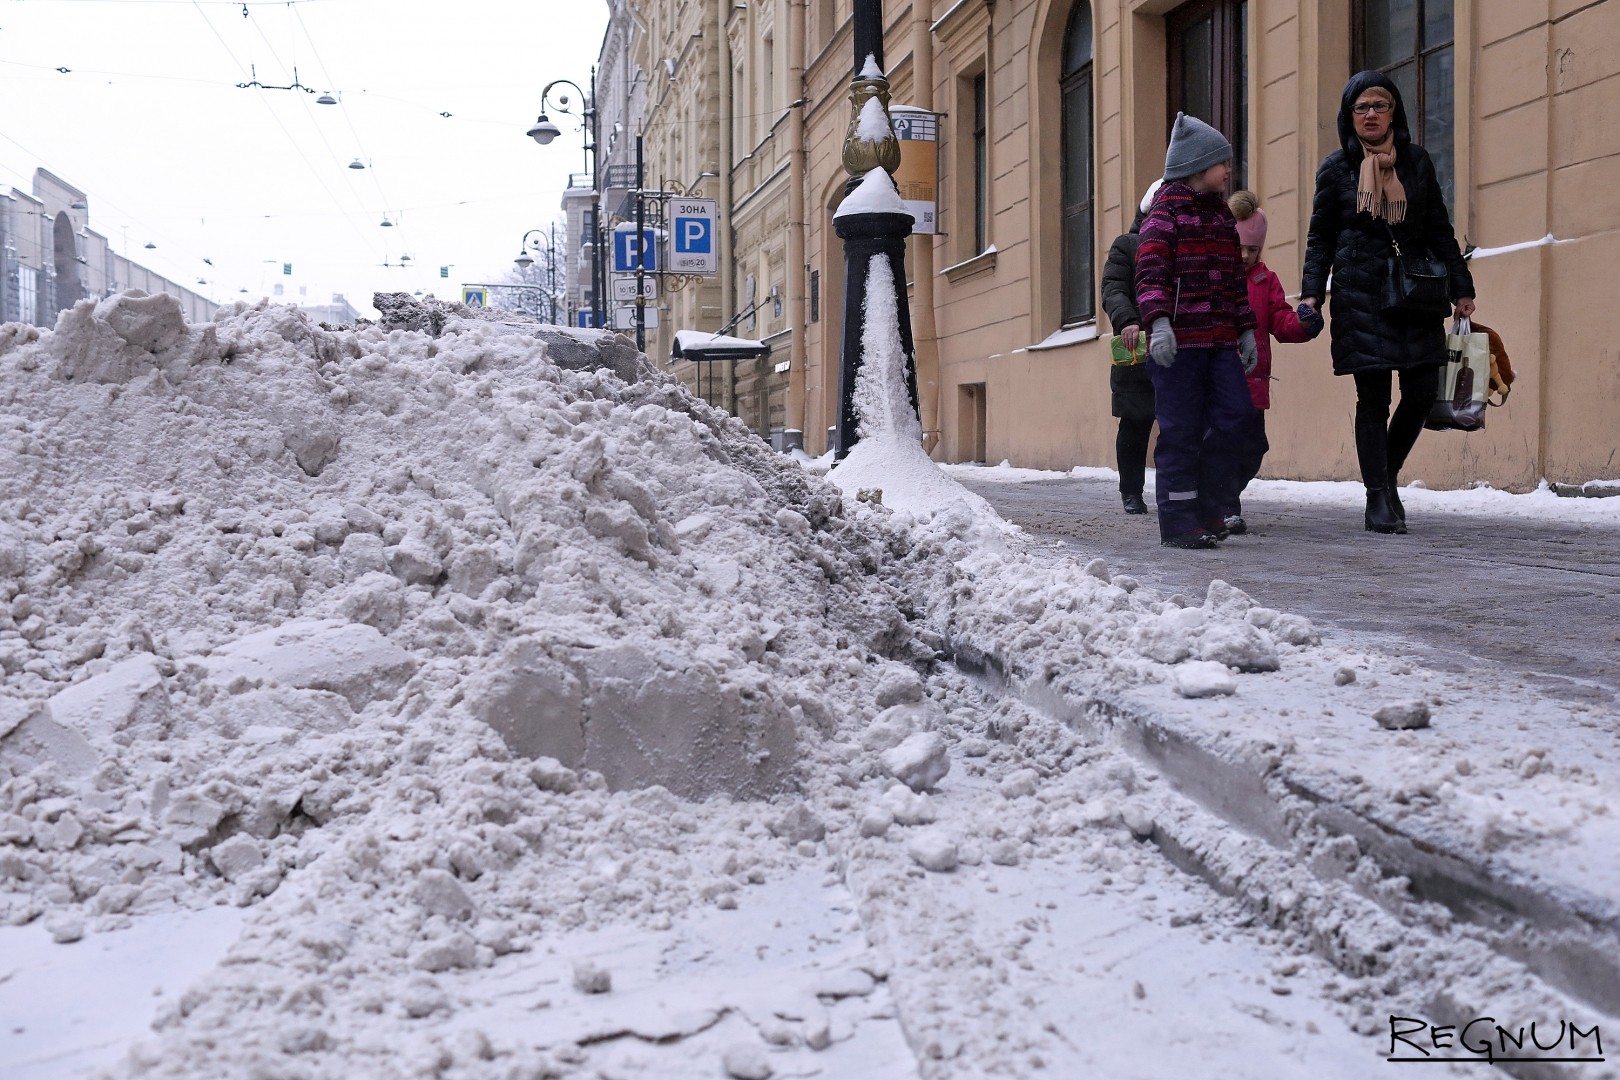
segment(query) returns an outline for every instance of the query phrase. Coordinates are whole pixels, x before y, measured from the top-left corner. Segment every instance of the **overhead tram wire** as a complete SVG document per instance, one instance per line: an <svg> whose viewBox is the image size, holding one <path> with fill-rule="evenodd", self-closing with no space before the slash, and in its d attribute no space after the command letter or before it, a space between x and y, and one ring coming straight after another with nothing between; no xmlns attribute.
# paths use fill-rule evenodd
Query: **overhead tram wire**
<svg viewBox="0 0 1620 1080"><path fill-rule="evenodd" d="M210 214L209 219L267 220L334 215L343 217L368 250L378 250L368 238L370 230L355 215L355 210L345 210L331 187L321 180L321 173L304 152L285 124L271 109L283 134L316 178L333 209L327 212L309 211L244 215ZM116 80L142 80L156 83L205 84L212 88L219 87L218 79L199 79L173 75L133 71L92 69L75 67L71 75L104 78L110 83ZM115 200L95 191L87 191L97 205L97 217L104 220L109 210L118 218L140 226L150 235L162 240L168 232L167 228L153 228L141 214L123 211L116 206ZM403 226L410 213L442 206L467 206L523 198L523 193L514 193L490 198L395 207L389 204L387 210L396 227ZM209 16L201 9L205 6L236 7L236 3L207 0L171 0L172 3L185 3L197 10L233 65L239 70L242 63ZM324 76L330 81L331 74L298 7L283 0L268 0L262 3L251 3L252 7L274 6L291 8ZM167 262L178 255L195 261L200 258L193 243L176 244L169 239L161 245ZM360 93L440 116L448 115L410 98L400 98L361 89ZM42 72L61 70L54 65L30 64L0 58L0 66L14 67L20 70ZM388 236L397 242L384 249L415 250L406 239L406 229L400 228ZM458 113L456 117L466 123L506 127L508 119L482 119ZM316 130L333 160L342 163L320 126ZM379 177L373 174L373 182L383 203L388 204L388 197ZM52 163L18 145L37 163L49 167ZM277 62L282 62L273 45L266 37L265 42ZM26 173L19 173L18 187L26 187ZM358 139L353 120L346 113L345 120ZM264 38L265 32L261 24L254 28ZM169 276L185 278L187 274L177 271ZM77 0L77 2L101 2L101 0ZM359 212L370 215L370 207Z"/></svg>
<svg viewBox="0 0 1620 1080"><path fill-rule="evenodd" d="M96 205L96 218L103 219L109 215L162 240L169 233L166 227L155 227L143 215L121 206L115 198L95 189L86 189L86 193ZM342 217L355 228L355 210L345 209L334 202L334 210L299 210L295 212L275 212L271 214L231 214L219 212L209 215L210 220L291 220L313 217ZM467 207L528 199L526 191L512 191L512 193L477 199L458 199L448 202L425 202L411 206L389 207L390 214L414 214L425 210L448 209L452 207ZM72 73L103 78L141 79L145 81L202 84L213 89L220 86L218 79L194 79L164 74L149 74L138 71L110 71L75 68ZM33 163L27 168L10 168L16 177L15 186L20 189L27 189L33 165L39 165L58 173L66 172L59 166L0 131L0 138L16 147ZM176 244L171 240L161 245L166 257L180 252L194 261L201 261L201 254L196 254L191 244ZM23 63L12 60L0 60L0 66L14 66L20 70L42 73L55 70L55 65ZM457 113L457 120L475 125L510 126L510 118L493 118L486 120ZM338 165L342 163L322 130L317 129L327 150ZM413 100L389 96L375 96L405 105L417 105ZM319 54L316 59L328 79L331 75ZM232 62L240 64L227 45L225 51ZM406 237L403 227L399 234L401 240ZM372 209L363 209L364 214L371 214ZM365 230L358 230L363 241ZM406 242L402 248L411 249ZM429 108L421 107L424 113Z"/></svg>
<svg viewBox="0 0 1620 1080"><path fill-rule="evenodd" d="M105 77L109 79L129 79L188 84L213 88L218 86L217 80L183 76L164 73L158 74L76 67L70 69L69 75ZM12 59L0 58L0 67L14 67L44 72L49 71L54 72L61 71L57 65L45 63L34 64Z"/></svg>
<svg viewBox="0 0 1620 1080"><path fill-rule="evenodd" d="M385 209L392 205L374 168L368 166L372 160L366 152L365 147L347 106L340 97L338 106L354 138L356 149L365 157L368 164L367 172ZM317 66L329 86L338 85L324 59L314 38L297 9L293 8L293 15L310 49ZM405 238L405 229L401 221L393 223L400 229L397 237L402 246L401 251L410 251L409 245ZM263 29L259 28L260 36L264 36ZM396 213L403 214L402 210L396 209Z"/></svg>
<svg viewBox="0 0 1620 1080"><path fill-rule="evenodd" d="M74 67L70 73L76 76L93 76L110 79L125 79L188 84L213 88L219 85L217 80L157 73ZM427 115L444 117L444 113L415 99L363 88L349 92L360 94L369 99L390 102ZM495 127L509 130L513 122L510 116L479 116L457 111L452 118L459 123ZM56 64L32 64L12 59L0 58L0 67L14 67L38 71L58 71ZM648 127L697 124L711 121L696 120L652 124ZM768 115L775 117L781 110L772 110L764 113L752 114L738 114L739 119ZM190 0L172 0L172 2L190 2ZM93 0L93 2L108 2L108 0Z"/></svg>
<svg viewBox="0 0 1620 1080"><path fill-rule="evenodd" d="M309 47L318 69L330 85L338 85L320 50L319 46L297 8L293 8L292 13ZM355 140L356 146L364 153L364 145L355 126L346 101L341 97L338 106ZM392 205L378 175L374 169L368 168L368 173L385 208ZM402 253L410 250L402 218L394 224L399 230L398 236ZM396 208L396 213L403 215L405 208Z"/></svg>
<svg viewBox="0 0 1620 1080"><path fill-rule="evenodd" d="M203 4L241 9L260 7L291 7L304 4L328 2L330 0L29 0L33 4L59 3L64 4L72 3L143 4L165 4L169 5L194 4Z"/></svg>
<svg viewBox="0 0 1620 1080"><path fill-rule="evenodd" d="M315 41L297 8L292 8L293 14L305 39L309 44L311 52L321 73L329 86L334 88L338 84L324 60Z"/></svg>
<svg viewBox="0 0 1620 1080"><path fill-rule="evenodd" d="M305 100L305 113L310 118L317 135L327 150L335 167L344 167L344 163L326 137L323 126L319 121L316 113L311 111L308 102ZM253 19L253 27L277 64L284 70L288 70L288 64L280 57L275 45L268 36L260 20ZM361 156L368 162L368 171L373 173L372 179L377 188L384 205L387 206L386 195L382 192L380 182L376 180L374 170L369 165L371 159L355 132L356 146ZM332 86L331 75L311 40L310 43L314 57L328 87ZM299 22L307 40L309 36L300 19ZM370 213L362 206L358 208L358 213ZM349 121L350 130L354 132L352 121ZM345 120L348 121L347 113L344 109Z"/></svg>
<svg viewBox="0 0 1620 1080"><path fill-rule="evenodd" d="M272 57L285 71L289 65L280 57L275 45L267 35L261 21L256 19L252 20L254 28L270 53ZM335 166L343 167L344 163L327 140L320 124L317 121L314 125L318 135L326 146ZM368 172L371 158L367 152L345 110L344 115L351 131L355 136L355 145L360 154L368 163ZM317 64L325 78L328 88L336 84L332 82L330 73L311 40L311 48ZM380 196L387 205L386 197L381 190L380 184L373 175L373 182L377 184ZM308 34L299 18L300 27L308 40ZM306 115L314 115L308 112L306 101ZM294 65L293 70L297 71Z"/></svg>
<svg viewBox="0 0 1620 1080"><path fill-rule="evenodd" d="M304 153L302 148L270 105L261 95L254 95L259 97L276 124L327 196L335 207L342 211L342 204L326 183L324 178ZM202 0L190 0L198 14L208 26L232 62L240 71L242 64L202 8ZM360 228L357 219L351 214L343 212L358 239L369 249L375 250L370 240Z"/></svg>

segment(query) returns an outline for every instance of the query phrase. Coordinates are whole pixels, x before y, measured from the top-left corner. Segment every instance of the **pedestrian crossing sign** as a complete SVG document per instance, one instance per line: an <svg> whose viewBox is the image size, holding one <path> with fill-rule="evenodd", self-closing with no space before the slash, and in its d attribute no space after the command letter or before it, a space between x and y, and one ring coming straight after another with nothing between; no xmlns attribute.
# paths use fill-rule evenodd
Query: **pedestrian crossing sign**
<svg viewBox="0 0 1620 1080"><path fill-rule="evenodd" d="M483 287L464 286L462 290L462 303L467 307L481 309L487 307L487 290Z"/></svg>

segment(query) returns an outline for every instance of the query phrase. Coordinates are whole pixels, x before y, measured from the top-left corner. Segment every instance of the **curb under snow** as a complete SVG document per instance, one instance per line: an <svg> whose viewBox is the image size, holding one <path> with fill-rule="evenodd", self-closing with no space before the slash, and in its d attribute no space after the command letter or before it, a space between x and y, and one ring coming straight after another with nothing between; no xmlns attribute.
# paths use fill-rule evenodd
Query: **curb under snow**
<svg viewBox="0 0 1620 1080"><path fill-rule="evenodd" d="M1406 878L1414 900L1442 904L1460 921L1483 930L1492 948L1562 991L1610 1015L1620 1015L1620 918L1606 900L1570 887L1546 888L1510 879L1475 856L1471 845L1444 834L1444 824L1431 817L1420 819L1432 832L1426 836L1353 808L1324 791L1317 782L1270 758L1249 762L1143 706L1117 694L1070 690L1014 675L1007 658L960 639L946 640L947 651L961 669L989 678L1030 707L1119 748L1161 772L1178 791L1236 827L1286 855L1306 825L1353 841L1387 878ZM1175 862L1230 891L1229 876L1156 828L1151 839ZM1309 869L1321 879L1323 870L1312 864Z"/></svg>

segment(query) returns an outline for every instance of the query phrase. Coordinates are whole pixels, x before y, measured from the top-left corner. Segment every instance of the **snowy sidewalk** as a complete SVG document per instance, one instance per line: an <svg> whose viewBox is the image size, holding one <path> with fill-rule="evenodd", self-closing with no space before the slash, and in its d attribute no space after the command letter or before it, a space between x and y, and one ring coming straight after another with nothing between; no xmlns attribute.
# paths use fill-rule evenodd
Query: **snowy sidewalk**
<svg viewBox="0 0 1620 1080"><path fill-rule="evenodd" d="M1163 591L1201 598L1213 577L1228 581L1273 608L1301 613L1323 626L1381 637L1380 645L1436 668L1495 667L1518 675L1558 696L1620 708L1620 665L1614 663L1620 620L1620 499L1560 498L1546 490L1520 495L1485 489L1452 492L1403 488L1412 530L1403 536L1375 536L1362 529L1363 491L1357 483L1257 480L1245 494L1244 505L1251 531L1214 551L1189 554L1159 547L1155 516L1122 514L1115 473L1104 469L1077 469L1072 473L951 465L941 470L989 501L1003 517L1082 560L1099 556Z"/></svg>

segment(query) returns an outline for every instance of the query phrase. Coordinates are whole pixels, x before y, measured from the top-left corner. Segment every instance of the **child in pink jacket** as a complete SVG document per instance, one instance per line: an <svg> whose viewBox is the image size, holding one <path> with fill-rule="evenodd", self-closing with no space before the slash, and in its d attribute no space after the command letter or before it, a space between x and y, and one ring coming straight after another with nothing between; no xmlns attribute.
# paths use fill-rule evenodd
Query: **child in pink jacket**
<svg viewBox="0 0 1620 1080"><path fill-rule="evenodd" d="M1238 495L1257 476L1269 445L1265 429L1265 411L1270 407L1271 338L1283 343L1302 343L1312 339L1323 330L1324 318L1312 308L1298 312L1288 304L1280 279L1260 259L1267 232L1266 216L1253 192L1241 190L1227 200L1236 222L1247 285L1248 299L1256 320L1257 364L1247 375L1247 383L1254 410L1242 428L1234 468L1232 491ZM1236 496L1224 521L1230 533L1240 535L1248 531Z"/></svg>

